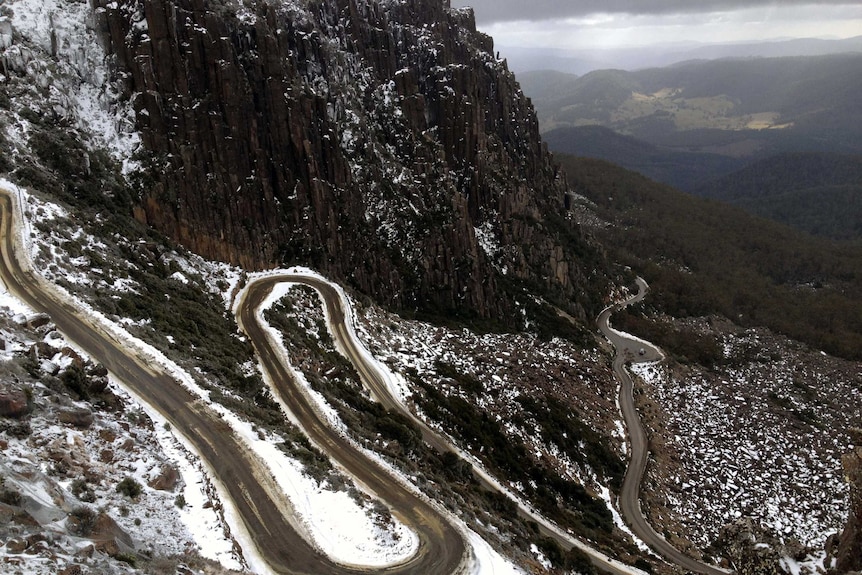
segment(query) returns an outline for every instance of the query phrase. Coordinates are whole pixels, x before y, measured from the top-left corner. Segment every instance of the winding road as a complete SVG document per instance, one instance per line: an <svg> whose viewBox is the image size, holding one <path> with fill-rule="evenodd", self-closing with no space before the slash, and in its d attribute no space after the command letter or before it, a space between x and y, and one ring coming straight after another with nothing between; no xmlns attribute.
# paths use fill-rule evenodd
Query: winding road
<svg viewBox="0 0 862 575"><path fill-rule="evenodd" d="M520 517L537 524L542 535L553 539L566 549L577 547L588 555L591 561L600 571L614 575L641 575L643 572L614 560L571 535L516 498L496 479L488 473L469 455L456 448L450 439L431 428L396 397L392 393L387 383L387 377L380 367L371 362L352 330L349 303L343 299L338 289L322 277L310 273L281 272L252 278L238 294L237 321L257 348L261 362L271 381L277 382L278 391L293 410L292 397L305 394L295 384L266 335L256 312L276 285L282 283L302 284L313 288L321 295L329 327L338 348L355 366L364 384L376 400L389 410L398 412L411 420L420 428L424 441L439 452L453 451L473 466L473 473L483 488L503 494L515 500Z"/></svg>
<svg viewBox="0 0 862 575"><path fill-rule="evenodd" d="M32 270L21 245L19 227L23 222L16 195L0 188L0 276L10 292L37 311L46 313L66 337L95 360L101 363L133 394L164 416L206 465L222 496L230 500L258 554L273 572L300 575L342 575L364 573L452 575L466 571L468 554L463 536L434 508L387 473L377 464L352 448L311 409L302 412L303 397L296 397L291 407L302 413L302 425L332 456L393 509L394 513L416 533L420 541L417 553L403 563L382 568L367 568L337 564L316 550L300 533L301 527L296 525L293 511L265 463L252 453L226 423L200 398L190 392L175 379L116 337L81 310ZM263 352L262 357L271 369L279 369L280 362ZM283 391L290 394L290 385ZM261 345L263 338L254 342Z"/></svg>
<svg viewBox="0 0 862 575"><path fill-rule="evenodd" d="M619 400L631 446L631 459L628 465L619 499L620 511L631 529L639 538L670 562L688 571L708 575L726 575L730 572L700 562L679 551L653 529L642 512L640 504L640 488L649 456L648 439L636 408L633 393L634 386L632 378L626 367L626 363L658 361L664 357L661 351L653 345L611 328L609 321L613 313L644 299L649 287L642 278L637 278L638 293L621 303L606 308L598 317L599 329L615 348L616 354L613 364L613 371L620 384Z"/></svg>

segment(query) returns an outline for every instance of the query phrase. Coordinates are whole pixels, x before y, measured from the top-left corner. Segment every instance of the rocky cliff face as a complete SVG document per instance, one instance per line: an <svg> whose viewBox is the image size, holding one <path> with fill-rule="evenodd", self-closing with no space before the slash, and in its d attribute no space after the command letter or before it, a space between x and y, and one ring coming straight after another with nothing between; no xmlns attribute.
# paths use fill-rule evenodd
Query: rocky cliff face
<svg viewBox="0 0 862 575"><path fill-rule="evenodd" d="M255 268L294 263L312 265L395 307L496 317L515 310L513 285L569 303L569 311L582 315L595 311L598 289L583 289L588 282L602 284L601 257L567 216L567 184L539 139L536 115L503 62L494 57L492 39L476 31L471 10L452 10L444 0L289 0L284 2L179 0L93 0L97 22L132 103L145 148L136 216L201 254Z"/></svg>

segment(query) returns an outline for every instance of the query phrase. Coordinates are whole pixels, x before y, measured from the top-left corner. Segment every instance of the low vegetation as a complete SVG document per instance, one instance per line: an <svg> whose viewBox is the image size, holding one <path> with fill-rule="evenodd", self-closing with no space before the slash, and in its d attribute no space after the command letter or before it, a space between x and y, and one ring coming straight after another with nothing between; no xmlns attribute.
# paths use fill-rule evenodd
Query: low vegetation
<svg viewBox="0 0 862 575"><path fill-rule="evenodd" d="M479 453L493 471L513 481L524 483L525 497L532 502L544 513L562 525L600 540L606 539L613 529L612 517L605 504L587 493L583 486L561 476L558 470L536 464L522 442L506 433L498 421L466 400L456 396L446 396L424 381L413 376L415 384L424 391L418 403L429 418L442 424L444 428L457 436L475 453ZM535 400L524 399L525 406L533 417L539 418L542 434L548 439L561 441L561 446L578 460L586 458L597 465L596 470L613 469L614 479L618 481L624 468L618 457L608 451L595 435L552 400L546 400L557 409L539 405ZM575 448L587 436L588 445L586 454ZM568 439L562 436L569 430L574 434ZM556 424L562 424L564 429L552 429Z"/></svg>
<svg viewBox="0 0 862 575"><path fill-rule="evenodd" d="M143 489L140 483L138 483L134 478L126 477L116 486L116 492L121 494L131 499L135 499L141 495Z"/></svg>

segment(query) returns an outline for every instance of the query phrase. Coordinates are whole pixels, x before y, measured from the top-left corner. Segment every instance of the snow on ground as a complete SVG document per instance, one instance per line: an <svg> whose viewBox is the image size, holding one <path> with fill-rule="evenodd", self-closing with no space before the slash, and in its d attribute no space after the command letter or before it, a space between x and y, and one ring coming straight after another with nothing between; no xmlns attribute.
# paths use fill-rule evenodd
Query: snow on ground
<svg viewBox="0 0 862 575"><path fill-rule="evenodd" d="M721 527L742 516L750 516L775 533L780 541L812 549L823 549L825 539L842 528L847 510L847 487L841 471L840 456L850 448L845 428L862 422L859 364L828 357L764 330L734 328L719 337L726 357L711 370L661 364L637 364L630 369L643 380L645 401L653 401L663 414L649 419L647 425L660 430L667 459L660 458L648 477L650 495L677 520L685 535L703 549L716 538ZM647 408L648 415L660 412ZM806 567L801 573L814 572Z"/></svg>
<svg viewBox="0 0 862 575"><path fill-rule="evenodd" d="M269 467L285 492L308 531L311 540L336 561L351 564L381 566L400 561L413 554L418 544L415 536L401 524L381 525L380 518L350 498L348 493L326 489L302 472L302 465L274 447L281 439L274 437L260 437L254 427L220 405L210 405ZM87 303L76 300L76 304L90 321L129 343L129 347L170 373L188 389L209 402L209 392L198 385L193 377L153 346L129 335L121 324L114 323ZM198 544L208 551L208 555L223 560L226 567L233 568L237 563L224 556L225 545L206 537ZM253 551L253 538L233 521L234 536L241 540L247 559ZM44 209L45 205L28 196L27 202L35 213L52 214L57 210ZM228 518L236 514L228 501L223 501ZM75 300L69 293L55 285L55 290L65 298ZM194 529L194 535L204 535L202 526ZM256 565L255 571L266 570L262 565ZM192 493L191 501L201 498ZM200 480L194 479L188 483L199 484ZM148 409L155 418L159 416ZM41 239L36 244L44 244Z"/></svg>
<svg viewBox="0 0 862 575"><path fill-rule="evenodd" d="M402 376L385 367L383 363L368 349L357 332L357 322L355 316L355 303L340 285L331 282L324 276L309 268L301 266L296 266L286 269L277 269L249 274L248 278L250 282L258 278L277 276L288 274L311 277L327 283L336 290L341 300L341 306L345 314L344 323L350 335L357 344L357 348L367 363L375 367L385 382L389 391L399 402L404 403L405 399L411 392L406 382ZM282 284L282 287L276 288L260 309L266 309L287 293L289 284ZM330 320L327 310L324 309L327 324ZM233 306L233 311L236 312L237 299ZM265 322L261 316L261 322Z"/></svg>
<svg viewBox="0 0 862 575"><path fill-rule="evenodd" d="M182 495L184 504L178 511L179 518L188 530L202 556L212 559L229 569L239 570L243 569L243 561L237 556L233 541L224 521L213 504L218 498L212 483L199 459L189 451L171 430L163 416L143 402L128 395L130 401L137 401L153 422L155 435L162 452L176 465L182 477ZM118 382L118 388L122 391L122 384Z"/></svg>
<svg viewBox="0 0 862 575"><path fill-rule="evenodd" d="M49 98L55 112L91 135L104 149L108 150L122 163L125 174L136 166L131 157L140 144L139 135L135 132L132 119L134 115L130 103L120 104L118 87L111 84L106 55L94 29L95 22L89 3L70 0L4 0L3 5L12 8L11 24L38 52L16 45L5 48L12 52L10 61L19 63L22 70L29 74L36 74L34 81L50 88Z"/></svg>
<svg viewBox="0 0 862 575"><path fill-rule="evenodd" d="M114 380L109 381L109 393L124 407L100 409L86 401L72 401L57 393L57 389L37 380L26 384L31 390L34 408L27 420L28 435L4 434L0 465L5 484L33 501L27 508L53 533L49 547L31 549L24 555L0 547L0 562L18 566L17 572L29 574L54 573L63 565L84 562L97 572L121 572L102 555L89 559L77 553L87 542L65 534L65 519L70 510L82 506L91 506L107 513L133 540L137 549L153 556L182 556L199 551L202 556L217 559L228 568L239 569L241 564L233 549L233 543L225 534L211 498L201 488L206 482L197 465L166 428L154 425ZM60 352L49 362L42 361L43 376L61 372L74 361L68 342L49 324L36 332L24 325L25 318L36 315L14 297L4 293L0 300L0 322L6 349L0 360L0 370L15 374L15 362L29 355L38 342ZM85 426L63 424L57 415L68 408L93 414L93 422ZM132 501L114 488L127 476L142 485L143 493ZM180 473L175 487L155 488L152 482L172 466ZM76 491L76 485L83 480L89 496Z"/></svg>
<svg viewBox="0 0 862 575"><path fill-rule="evenodd" d="M468 543L472 550L474 563L473 566L473 575L524 575L524 571L516 567L498 553L483 539L473 531L467 529Z"/></svg>
<svg viewBox="0 0 862 575"><path fill-rule="evenodd" d="M584 349L558 337L546 342L531 334L479 334L466 329L454 329L403 319L374 307L356 309L355 329L372 354L379 358L377 363L404 381L402 374L413 371L445 395L461 397L505 422L506 432L520 440L539 458L547 458L574 480L598 492L599 486L594 483L595 473L585 465L570 460L555 447L546 443L529 423L516 424L523 411L521 396L542 395L556 398L572 408L588 426L618 440L616 446L622 455L624 440L615 434L618 411L615 403L617 383L598 349ZM458 382L441 374L441 367L472 379L481 390L473 396ZM407 404L422 391L409 386L402 396ZM425 421L434 428L435 422Z"/></svg>
<svg viewBox="0 0 862 575"><path fill-rule="evenodd" d="M12 314L24 316L32 316L35 312L23 302L9 293L5 285L0 282L0 309L4 308L10 311Z"/></svg>
<svg viewBox="0 0 862 575"><path fill-rule="evenodd" d="M396 519L385 521L375 513L371 504L361 505L345 490L329 489L304 473L302 464L290 458L275 446L282 440L270 434L262 434L252 426L226 410L219 410L225 419L235 431L239 432L246 445L266 462L286 497L290 500L298 519L305 527L313 543L329 557L338 563L376 567L381 567L403 561L413 555L418 548L418 538L405 526Z"/></svg>
<svg viewBox="0 0 862 575"><path fill-rule="evenodd" d="M629 535L641 551L649 553L652 553L651 549L640 539L633 533L624 521L614 505L612 499L609 489L603 485L599 492L599 497L606 502L606 504L612 515L614 524L616 527Z"/></svg>
<svg viewBox="0 0 862 575"><path fill-rule="evenodd" d="M330 489L304 474L302 465L274 447L281 439L267 435L219 405L211 405L254 452L266 462L289 499L312 542L336 561L350 564L381 566L404 560L415 552L418 542L414 534L396 520L384 523L367 502L358 503L347 492ZM185 498L190 512L180 512L189 522L189 527L203 555L216 559L229 568L236 568L238 562L230 556L231 542L210 535L224 531L224 526L218 528L218 517L205 518L195 512L196 503L213 494L203 489L209 485L204 475L193 475L186 482ZM131 347L173 375L195 394L205 399L209 396L208 391L200 387L192 377L152 345L130 336L124 329L84 302L77 302L91 320L129 342ZM188 445L164 430L160 435L162 447L183 460L179 467L200 474L200 466L188 452ZM22 194L29 213L46 218L63 217L62 211L29 195ZM266 570L248 553L252 549L250 536L241 529L234 529L233 536L241 541L245 553L256 572ZM200 272L205 263L195 258L176 257L182 268ZM343 427L332 408L318 395L316 399L328 420ZM225 302L238 283L239 273L231 270L225 290ZM139 399L154 421L164 424L163 419ZM32 250L44 249L46 241L37 237ZM225 514L229 519L235 513L228 502L224 500ZM210 277L213 269L225 275L220 266L211 266ZM67 298L73 297L60 288L55 288ZM501 559L495 563L497 570L505 561ZM278 291L269 301L277 299Z"/></svg>

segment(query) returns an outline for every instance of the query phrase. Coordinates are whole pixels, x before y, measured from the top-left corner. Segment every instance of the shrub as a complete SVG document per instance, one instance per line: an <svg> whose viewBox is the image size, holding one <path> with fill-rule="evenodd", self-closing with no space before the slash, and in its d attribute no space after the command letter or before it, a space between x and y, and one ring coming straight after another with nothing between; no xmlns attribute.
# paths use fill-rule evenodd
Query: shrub
<svg viewBox="0 0 862 575"><path fill-rule="evenodd" d="M565 557L565 569L576 572L582 575L596 575L596 570L588 555L576 547L573 547L567 551Z"/></svg>
<svg viewBox="0 0 862 575"><path fill-rule="evenodd" d="M89 383L88 378L84 370L76 365L72 365L61 374L60 378L62 382L68 389L74 393L81 399L89 399Z"/></svg>
<svg viewBox="0 0 862 575"><path fill-rule="evenodd" d="M137 563L137 558L134 554L126 553L119 553L113 556L117 560L123 562L134 568Z"/></svg>
<svg viewBox="0 0 862 575"><path fill-rule="evenodd" d="M70 489L73 495L80 500L86 502L91 503L95 501L95 494L85 480L77 479L72 482Z"/></svg>
<svg viewBox="0 0 862 575"><path fill-rule="evenodd" d="M75 535L85 537L90 535L95 527L97 519L97 514L91 508L83 506L73 509L69 515L69 531Z"/></svg>
<svg viewBox="0 0 862 575"><path fill-rule="evenodd" d="M116 486L116 492L120 493L132 499L138 498L142 491L142 486L134 479L130 477L126 477Z"/></svg>

